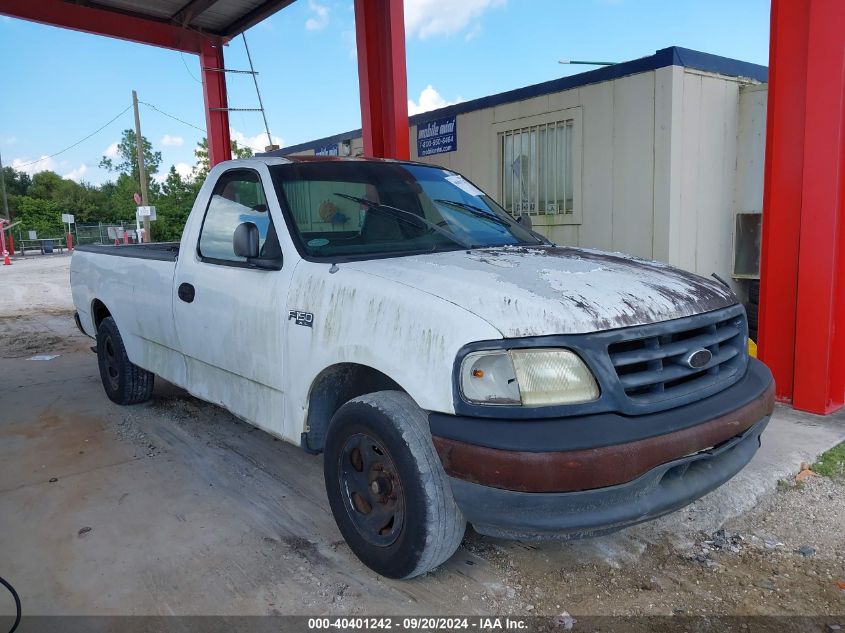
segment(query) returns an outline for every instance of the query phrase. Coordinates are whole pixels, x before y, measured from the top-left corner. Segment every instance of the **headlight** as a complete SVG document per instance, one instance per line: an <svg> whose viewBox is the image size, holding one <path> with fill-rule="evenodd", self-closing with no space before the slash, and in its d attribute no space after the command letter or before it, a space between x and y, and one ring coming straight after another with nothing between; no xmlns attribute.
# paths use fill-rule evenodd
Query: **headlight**
<svg viewBox="0 0 845 633"><path fill-rule="evenodd" d="M582 360L573 351L560 349L516 349L507 351L486 351L470 353L462 360L460 382L464 397L471 402L483 404L509 404L529 406L542 406L583 403L595 400L599 397L599 388L591 372Z"/></svg>

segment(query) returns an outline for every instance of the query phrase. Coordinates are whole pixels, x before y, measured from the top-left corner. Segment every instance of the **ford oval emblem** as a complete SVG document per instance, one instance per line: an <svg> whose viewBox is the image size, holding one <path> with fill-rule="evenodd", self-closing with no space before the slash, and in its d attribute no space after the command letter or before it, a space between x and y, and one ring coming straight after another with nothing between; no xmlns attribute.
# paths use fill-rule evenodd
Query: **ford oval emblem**
<svg viewBox="0 0 845 633"><path fill-rule="evenodd" d="M684 360L684 364L693 369L700 369L706 366L712 360L712 353L707 349L702 348L689 353Z"/></svg>

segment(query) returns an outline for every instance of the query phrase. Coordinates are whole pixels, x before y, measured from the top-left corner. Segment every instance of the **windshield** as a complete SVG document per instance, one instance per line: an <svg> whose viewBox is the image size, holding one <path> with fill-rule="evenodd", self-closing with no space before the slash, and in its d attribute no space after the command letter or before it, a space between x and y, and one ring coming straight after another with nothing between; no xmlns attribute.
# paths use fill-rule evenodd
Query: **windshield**
<svg viewBox="0 0 845 633"><path fill-rule="evenodd" d="M438 167L385 162L349 161L323 161L310 163L297 163L270 167L278 197L289 210L298 238L309 256L322 258L378 256L509 245L535 245L543 241L518 224L494 201L458 174Z"/></svg>

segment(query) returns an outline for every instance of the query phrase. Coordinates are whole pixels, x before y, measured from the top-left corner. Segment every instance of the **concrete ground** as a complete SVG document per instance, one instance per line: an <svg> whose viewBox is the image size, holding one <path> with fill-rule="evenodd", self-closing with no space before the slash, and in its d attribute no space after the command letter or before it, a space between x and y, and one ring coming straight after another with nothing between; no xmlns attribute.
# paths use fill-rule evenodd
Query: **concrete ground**
<svg viewBox="0 0 845 633"><path fill-rule="evenodd" d="M17 588L27 614L360 614L587 614L760 613L845 614L845 593L835 583L845 579L845 547L840 531L845 522L845 484L813 477L804 485L778 485L779 480L791 481L801 465L845 438L845 416L817 417L779 407L753 462L728 484L678 513L606 537L566 543L507 542L468 533L458 553L440 569L408 582L384 580L360 564L342 541L325 499L320 456L310 456L161 381L151 403L123 408L105 398L90 341L73 327L67 279L68 257L22 260L0 271L0 286L13 288L14 304L0 304L0 573ZM11 600L1 595L0 614L12 611ZM815 549L810 557L795 553L801 545ZM43 354L59 354L51 360L29 360ZM713 533L726 524L728 533Z"/></svg>

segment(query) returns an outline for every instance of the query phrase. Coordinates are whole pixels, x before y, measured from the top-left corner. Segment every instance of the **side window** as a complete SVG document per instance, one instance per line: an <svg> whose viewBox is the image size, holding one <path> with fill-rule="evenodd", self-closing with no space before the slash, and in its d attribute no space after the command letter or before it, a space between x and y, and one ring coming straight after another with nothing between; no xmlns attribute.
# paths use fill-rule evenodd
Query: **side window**
<svg viewBox="0 0 845 633"><path fill-rule="evenodd" d="M201 257L224 262L246 262L245 258L236 256L233 247L233 238L236 227L243 222L253 222L259 229L259 250L262 258L272 259L281 257L281 252L259 175L255 172L248 170L233 170L223 174L215 186L204 218L199 241L199 253Z"/></svg>

